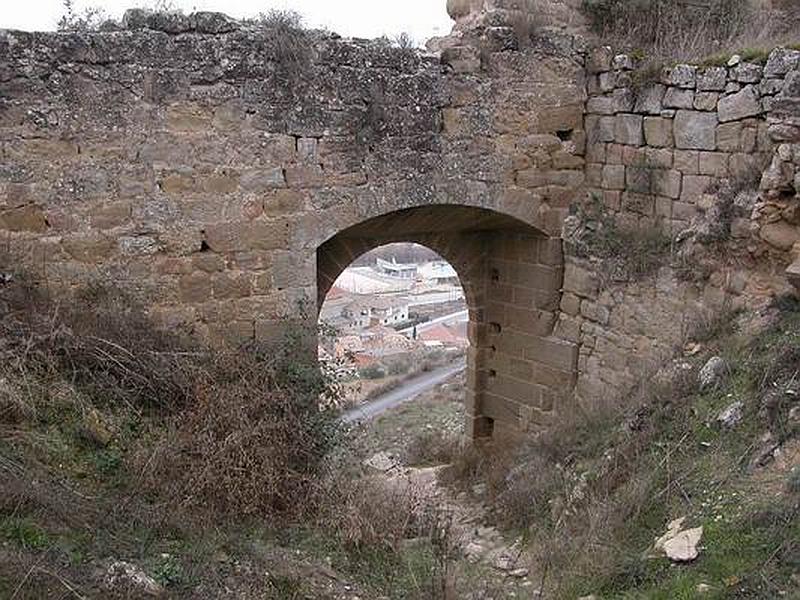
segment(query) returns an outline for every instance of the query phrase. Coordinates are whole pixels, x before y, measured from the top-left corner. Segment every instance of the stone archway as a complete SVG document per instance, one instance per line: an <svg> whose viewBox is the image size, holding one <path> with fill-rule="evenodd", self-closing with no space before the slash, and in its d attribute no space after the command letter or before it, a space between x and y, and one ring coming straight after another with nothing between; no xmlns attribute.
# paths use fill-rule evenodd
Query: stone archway
<svg viewBox="0 0 800 600"><path fill-rule="evenodd" d="M520 220L485 208L455 205L427 205L388 213L345 228L317 248L317 295L319 307L335 280L354 259L373 249L392 242L417 242L437 252L455 268L463 287L469 311L469 349L467 363L466 431L471 438L478 438L516 433L547 424L552 413L571 397L577 371L577 348L552 336L558 310L563 273L563 263L560 239L550 237Z"/></svg>

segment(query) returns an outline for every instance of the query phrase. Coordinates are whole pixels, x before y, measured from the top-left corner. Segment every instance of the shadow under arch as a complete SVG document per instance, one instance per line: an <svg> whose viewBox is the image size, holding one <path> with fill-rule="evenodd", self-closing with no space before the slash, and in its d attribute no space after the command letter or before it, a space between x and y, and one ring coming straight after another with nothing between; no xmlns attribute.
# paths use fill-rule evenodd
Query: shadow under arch
<svg viewBox="0 0 800 600"><path fill-rule="evenodd" d="M332 285L343 271L362 254L389 243L412 242L428 247L450 263L455 270L463 287L469 315L468 337L470 344L467 357L466 432L471 439L516 434L548 423L558 404L571 397L577 368L577 350L574 345L553 337L563 278L563 258L560 239L551 237L517 218L484 208L449 204L435 204L389 212L348 227L331 237L317 248L317 286L318 312Z"/></svg>

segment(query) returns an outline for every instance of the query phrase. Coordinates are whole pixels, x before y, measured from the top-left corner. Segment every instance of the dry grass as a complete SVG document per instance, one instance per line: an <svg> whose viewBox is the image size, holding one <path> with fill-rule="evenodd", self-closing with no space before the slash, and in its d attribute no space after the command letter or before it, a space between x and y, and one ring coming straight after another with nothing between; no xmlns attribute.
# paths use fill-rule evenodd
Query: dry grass
<svg viewBox="0 0 800 600"><path fill-rule="evenodd" d="M288 84L295 84L305 81L310 77L313 66L313 43L310 32L305 29L302 16L297 11L272 9L265 13L260 14L257 20L258 25L264 29L268 37L267 42L274 55L274 60L276 67L276 74L281 82Z"/></svg>
<svg viewBox="0 0 800 600"><path fill-rule="evenodd" d="M583 7L595 31L602 40L621 50L630 52L644 59L647 65L669 65L684 61L693 62L712 56L761 48L769 49L781 43L795 41L798 9L789 7L784 11L757 11L741 0L709 0L705 2L692 2L685 0L584 0Z"/></svg>
<svg viewBox="0 0 800 600"><path fill-rule="evenodd" d="M603 263L602 273L604 285L617 281L635 281L647 278L655 273L662 267L670 264L672 253L672 241L657 224L648 223L633 227L623 227L618 224L615 215L606 208L598 197L592 195L582 204L576 207L576 214L580 226L567 242L570 250L580 257L601 259ZM647 177L651 177L651 170L642 168Z"/></svg>
<svg viewBox="0 0 800 600"><path fill-rule="evenodd" d="M314 365L305 359L304 344L308 333L293 331L275 347L248 346L235 349L204 349L152 327L142 306L108 286L94 286L83 290L63 304L20 279L0 288L0 300L6 308L0 321L0 382L0 439L36 440L36 436L21 432L31 425L53 423L62 428L68 424L77 444L87 440L103 446L132 426L143 428L146 421L149 434L142 438L131 437L124 446L140 448L126 459L128 472L137 474L138 484L174 508L187 509L215 520L251 515L292 518L307 509L326 457L338 442L338 422L332 410L320 408L339 391ZM112 455L113 467L123 458Z"/></svg>

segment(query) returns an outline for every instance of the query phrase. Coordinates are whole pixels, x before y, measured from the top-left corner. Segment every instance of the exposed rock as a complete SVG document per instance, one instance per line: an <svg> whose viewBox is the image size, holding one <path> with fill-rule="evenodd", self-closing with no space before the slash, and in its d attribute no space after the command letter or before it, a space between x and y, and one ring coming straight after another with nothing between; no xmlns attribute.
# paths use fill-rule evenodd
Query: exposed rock
<svg viewBox="0 0 800 600"><path fill-rule="evenodd" d="M701 389L719 385L726 374L728 369L728 365L724 359L718 356L711 357L700 371L698 377L700 383Z"/></svg>
<svg viewBox="0 0 800 600"><path fill-rule="evenodd" d="M107 570L104 579L104 585L111 590L116 590L125 594L132 594L136 595L143 594L149 596L159 596L163 593L163 589L157 582L138 567L131 563L123 561L116 561L111 564Z"/></svg>
<svg viewBox="0 0 800 600"><path fill-rule="evenodd" d="M723 410L716 418L716 422L723 428L730 429L736 426L736 425L742 421L744 404L740 401L736 401Z"/></svg>
<svg viewBox="0 0 800 600"><path fill-rule="evenodd" d="M703 527L699 527L686 530L682 529L686 518L681 518L673 521L668 525L668 531L655 542L654 550L664 554L671 560L675 562L689 562L695 560L699 555L698 545L702 537L703 531Z"/></svg>

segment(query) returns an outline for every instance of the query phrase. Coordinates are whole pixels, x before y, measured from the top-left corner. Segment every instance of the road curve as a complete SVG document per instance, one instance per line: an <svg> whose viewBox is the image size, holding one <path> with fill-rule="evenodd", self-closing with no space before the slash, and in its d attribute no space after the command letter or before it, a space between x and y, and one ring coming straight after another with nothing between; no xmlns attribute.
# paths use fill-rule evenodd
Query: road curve
<svg viewBox="0 0 800 600"><path fill-rule="evenodd" d="M400 386L364 404L345 412L341 417L343 422L350 423L371 419L385 411L413 399L420 394L432 388L465 369L466 365L465 361L459 361L427 372L403 382Z"/></svg>

